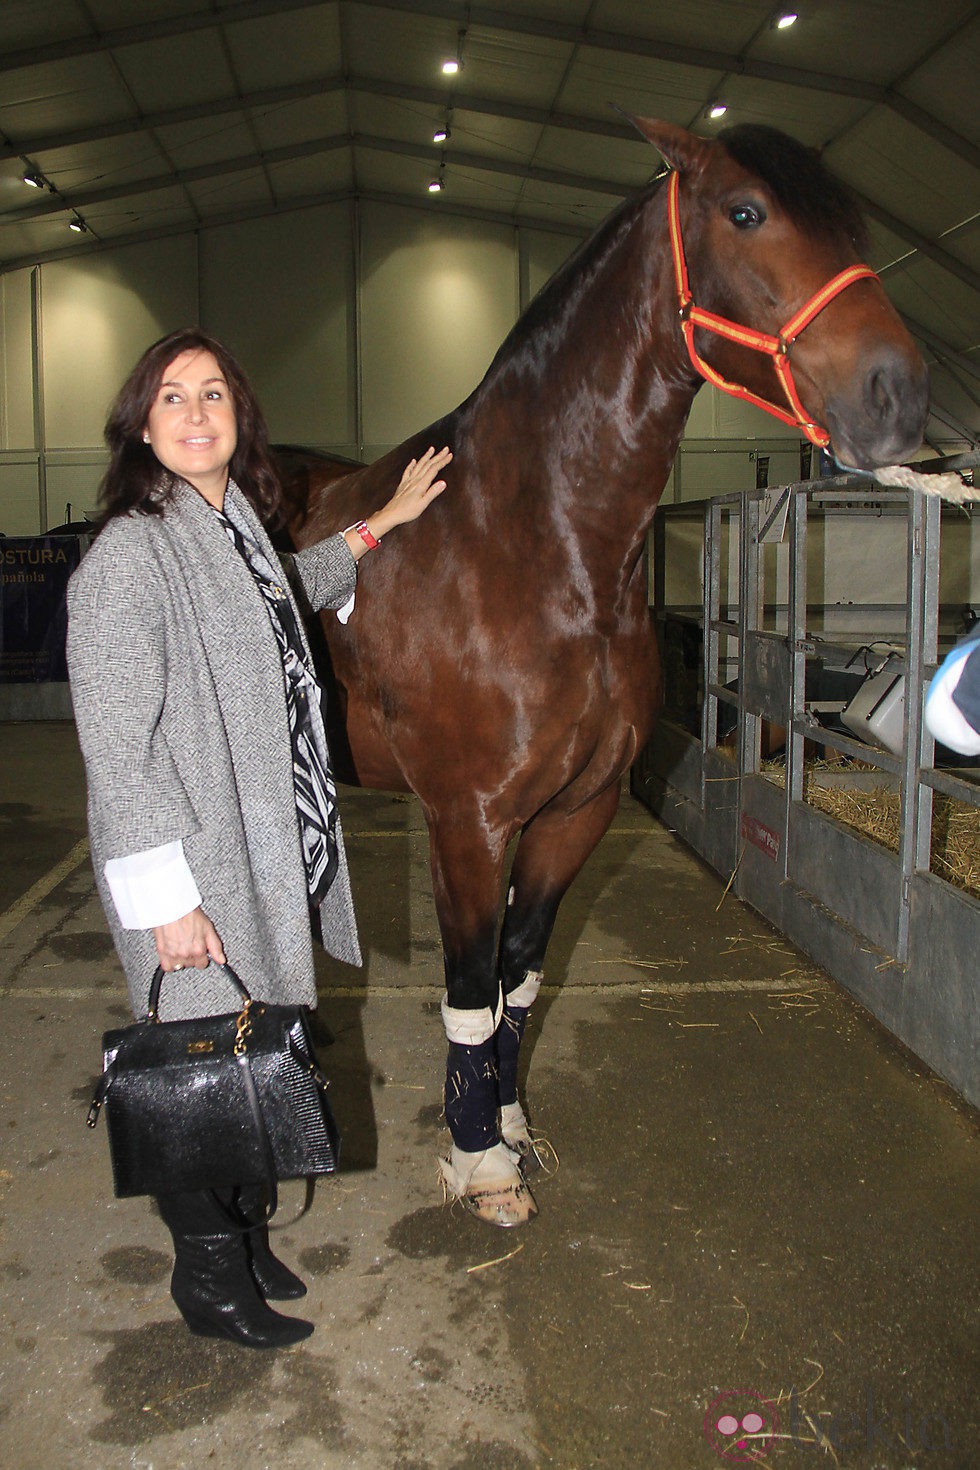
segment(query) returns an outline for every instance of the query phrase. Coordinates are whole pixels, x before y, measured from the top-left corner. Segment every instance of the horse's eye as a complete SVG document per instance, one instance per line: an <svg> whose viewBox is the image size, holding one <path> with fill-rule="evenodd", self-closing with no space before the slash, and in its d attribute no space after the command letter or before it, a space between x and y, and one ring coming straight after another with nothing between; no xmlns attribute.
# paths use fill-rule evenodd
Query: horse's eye
<svg viewBox="0 0 980 1470"><path fill-rule="evenodd" d="M762 208L748 204L739 204L732 207L729 211L729 218L732 224L738 229L743 230L755 228L764 223L766 217L765 212Z"/></svg>

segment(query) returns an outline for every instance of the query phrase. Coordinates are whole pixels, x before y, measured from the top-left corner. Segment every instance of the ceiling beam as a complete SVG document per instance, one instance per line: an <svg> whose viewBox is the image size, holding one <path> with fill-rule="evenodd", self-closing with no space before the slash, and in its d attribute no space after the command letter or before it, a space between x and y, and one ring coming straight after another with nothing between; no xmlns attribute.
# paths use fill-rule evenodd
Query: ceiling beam
<svg viewBox="0 0 980 1470"><path fill-rule="evenodd" d="M980 168L980 149L909 99L880 84L669 42L654 38L577 25L547 17L535 17L452 0L342 0L347 3L448 20L458 26L482 25L514 34L531 35L628 55L644 55L653 59L776 82L832 94L848 96L889 107L945 147ZM321 6L326 0L239 0L222 6L23 49L0 55L0 74L63 59L87 55L231 23Z"/></svg>
<svg viewBox="0 0 980 1470"><path fill-rule="evenodd" d="M974 290L980 291L980 274L939 245L862 194L851 188L864 211L890 231L914 247L917 252L931 260L949 273L954 275Z"/></svg>
<svg viewBox="0 0 980 1470"><path fill-rule="evenodd" d="M443 89L411 86L373 77L337 74L287 86L276 87L90 126L21 138L0 149L0 161L129 135L172 125L208 119L236 111L249 111L325 96L345 88L355 92L430 105L444 114L447 100ZM641 141L631 125L499 100L458 91L453 96L453 109L600 136L619 141Z"/></svg>
<svg viewBox="0 0 980 1470"><path fill-rule="evenodd" d="M932 330L903 313L903 320L911 333L949 363L980 381L980 361L972 359L962 351L954 348Z"/></svg>
<svg viewBox="0 0 980 1470"><path fill-rule="evenodd" d="M42 153L131 135L177 124L208 119L234 112L304 100L341 89L344 85L343 77L335 76L310 82L260 90L253 93L215 99L202 103L174 108L48 134L33 135L0 147L0 161L27 155L33 157Z"/></svg>
<svg viewBox="0 0 980 1470"><path fill-rule="evenodd" d="M383 203L431 213L433 207L416 196L384 191L344 189L273 203L267 201L239 207L209 218L203 223L186 223L140 229L102 240L80 237L71 244L0 261L0 275L41 264L88 254L103 254L108 250L190 234L310 208L351 201ZM451 216L469 218L518 229L530 229L569 237L580 243L591 232L589 227L532 215L516 214L457 203L452 206Z"/></svg>
<svg viewBox="0 0 980 1470"><path fill-rule="evenodd" d="M619 199L625 199L635 194L640 185L627 185L602 178L490 158L447 147L436 150L430 145L426 147L391 139L355 133L350 140L353 146L421 159L437 167L444 159L447 167L467 168L582 190Z"/></svg>
<svg viewBox="0 0 980 1470"><path fill-rule="evenodd" d="M322 8L325 0L236 0L236 2L194 12L179 14L152 21L144 21L132 26L116 28L91 35L75 37L0 54L0 75L51 62L89 55L206 29L214 29L222 25L310 8Z"/></svg>
<svg viewBox="0 0 980 1470"><path fill-rule="evenodd" d="M522 35L531 35L570 44L723 72L878 103L901 113L910 123L974 165L980 168L980 148L914 103L881 84L670 42L647 36L609 31L588 25L578 25L545 17L535 17L452 0L356 0L356 4L449 20L460 26L482 26Z"/></svg>
<svg viewBox="0 0 980 1470"><path fill-rule="evenodd" d="M104 186L76 192L40 202L35 206L0 214L0 225L25 222L59 213L79 212L92 205L110 202L121 198L134 197L230 174L260 169L271 164L288 162L349 146L351 139L344 133L308 142L241 156L132 181L125 184Z"/></svg>
<svg viewBox="0 0 980 1470"><path fill-rule="evenodd" d="M307 157L351 146L416 158L436 170L445 159L447 165L545 182L621 199L635 192L634 187L590 176L493 159L455 149L408 143L399 140L360 134L338 134L304 143L273 149L114 185L105 185L46 199L17 210L9 210L0 215L0 225L25 222L59 213L82 211L93 205L136 196Z"/></svg>
<svg viewBox="0 0 980 1470"><path fill-rule="evenodd" d="M336 135L184 169L122 184L64 193L0 215L0 224L22 222L70 210L82 211L92 205L282 163L350 145L415 158L435 168L442 164L573 188L618 199L629 197L643 181L630 185L594 176L495 159L449 147L437 149L432 145L361 134ZM857 195L866 212L913 248L974 289L980 290L980 275L950 253L866 197Z"/></svg>

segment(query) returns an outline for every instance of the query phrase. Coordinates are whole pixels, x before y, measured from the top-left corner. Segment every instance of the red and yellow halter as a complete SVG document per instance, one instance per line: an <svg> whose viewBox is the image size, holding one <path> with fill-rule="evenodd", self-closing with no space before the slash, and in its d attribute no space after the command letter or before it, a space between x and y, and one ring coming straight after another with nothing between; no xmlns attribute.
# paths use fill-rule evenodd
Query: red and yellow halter
<svg viewBox="0 0 980 1470"><path fill-rule="evenodd" d="M812 443L825 448L830 442L830 435L807 416L800 400L792 374L789 351L797 337L832 300L859 279L878 279L872 268L862 264L854 265L840 272L809 298L802 308L789 319L776 337L739 324L695 305L689 282L679 215L679 174L674 170L670 176L668 191L668 217L676 284L683 330L690 359L697 372L722 391L754 404L791 426L798 426ZM772 356L775 369L792 412L788 412L742 386L726 380L701 357L694 344L695 327L702 327L739 344Z"/></svg>

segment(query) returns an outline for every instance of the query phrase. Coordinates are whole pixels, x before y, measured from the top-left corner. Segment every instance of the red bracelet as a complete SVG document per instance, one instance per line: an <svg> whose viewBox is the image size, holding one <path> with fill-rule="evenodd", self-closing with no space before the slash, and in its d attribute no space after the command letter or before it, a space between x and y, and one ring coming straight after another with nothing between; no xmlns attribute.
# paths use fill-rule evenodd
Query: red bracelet
<svg viewBox="0 0 980 1470"><path fill-rule="evenodd" d="M352 528L361 538L370 550L376 549L380 544L380 540L374 537L370 531L365 520L360 520Z"/></svg>

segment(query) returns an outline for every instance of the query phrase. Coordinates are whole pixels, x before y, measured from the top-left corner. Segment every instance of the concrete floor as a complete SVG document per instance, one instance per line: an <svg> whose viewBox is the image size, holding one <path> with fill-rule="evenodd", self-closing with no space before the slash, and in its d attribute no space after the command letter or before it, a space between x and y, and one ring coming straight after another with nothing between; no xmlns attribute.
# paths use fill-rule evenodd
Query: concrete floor
<svg viewBox="0 0 980 1470"><path fill-rule="evenodd" d="M145 1201L112 1199L105 1134L83 1126L103 1029L128 1015L85 852L81 766L71 725L0 725L0 1204L4 1331L0 1343L0 1464L13 1470L383 1467L387 1470L684 1469L747 1461L787 1467L978 1467L976 1118L819 972L746 908L722 894L723 884L627 796L614 826L563 907L531 1036L529 1111L560 1157L558 1172L534 1184L542 1214L523 1232L498 1232L440 1203L441 964L420 810L408 799L345 791L343 804L367 965L364 974L323 963L321 1017L335 1039L322 1050L345 1135L344 1172L319 1186L305 1215L301 1186L286 1186L277 1249L307 1276L316 1336L294 1350L265 1355L190 1336L169 1301L167 1235ZM747 1450L726 1429L755 1410L765 1423Z"/></svg>

